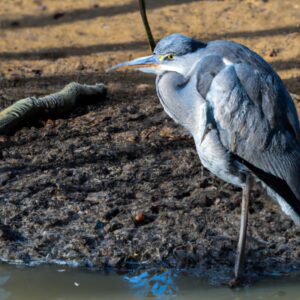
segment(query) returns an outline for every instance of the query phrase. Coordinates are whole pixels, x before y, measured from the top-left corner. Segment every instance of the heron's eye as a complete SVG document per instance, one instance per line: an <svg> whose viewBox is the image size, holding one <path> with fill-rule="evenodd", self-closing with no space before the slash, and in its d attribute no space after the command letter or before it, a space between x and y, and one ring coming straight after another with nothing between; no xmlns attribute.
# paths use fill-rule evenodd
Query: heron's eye
<svg viewBox="0 0 300 300"><path fill-rule="evenodd" d="M173 60L174 58L174 54L169 54L165 57L169 60Z"/></svg>

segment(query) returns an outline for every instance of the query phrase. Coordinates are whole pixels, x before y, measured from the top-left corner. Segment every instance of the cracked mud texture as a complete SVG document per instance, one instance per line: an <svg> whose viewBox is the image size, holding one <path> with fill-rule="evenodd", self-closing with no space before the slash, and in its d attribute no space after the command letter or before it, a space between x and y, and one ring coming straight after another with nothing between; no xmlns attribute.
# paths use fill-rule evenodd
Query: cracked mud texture
<svg viewBox="0 0 300 300"><path fill-rule="evenodd" d="M196 267L207 272L232 271L239 229L241 190L219 180L202 167L196 153L193 141L186 132L166 116L156 96L153 77L134 73L105 74L104 70L114 63L133 57L147 55L148 51L138 13L134 8L133 2L127 1L122 9L121 1L101 1L98 7L90 1L64 1L66 7L58 8L55 1L19 1L27 11L39 3L38 10L45 18L23 16L19 6L11 7L9 2L4 6L7 19L0 24L2 39L0 43L1 71L0 91L2 108L18 99L33 95L39 96L57 91L72 80L90 84L102 82L108 85L108 98L96 104L78 108L67 118L40 122L38 127L23 128L10 138L0 136L0 260L25 263L39 262L76 261L85 266L126 268L135 264L164 264L177 267ZM149 14L154 25L154 33L159 36L176 31L206 39L215 38L217 30L223 28L220 38L229 38L246 44L265 57L279 72L290 91L299 95L299 27L297 21L298 12L293 1L236 1L228 2L200 1L163 1L160 8L151 0ZM252 195L247 250L247 267L249 272L262 274L299 268L300 256L300 231L270 198L257 186ZM100 16L101 8L115 4L114 17ZM197 21L200 13L203 21L196 32L186 24ZM276 27L271 20L271 13L280 18L284 29ZM74 35L78 35L75 47L64 45ZM245 11L245 18L236 23L237 11ZM104 46L82 46L93 44L95 36ZM128 28L120 33L118 22L124 22ZM128 18L135 18L136 36ZM115 42L119 40L119 46L106 45L106 41ZM170 22L170 18L181 19L182 23ZM218 15L221 23L214 22ZM25 43L29 39L32 45ZM120 21L120 14L125 18Z"/></svg>

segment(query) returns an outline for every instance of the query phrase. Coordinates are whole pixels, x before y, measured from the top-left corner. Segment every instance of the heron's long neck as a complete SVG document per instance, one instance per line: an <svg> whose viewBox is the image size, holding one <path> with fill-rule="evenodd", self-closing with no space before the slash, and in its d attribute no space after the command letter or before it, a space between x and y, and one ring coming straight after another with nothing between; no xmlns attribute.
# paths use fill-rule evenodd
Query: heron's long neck
<svg viewBox="0 0 300 300"><path fill-rule="evenodd" d="M191 132L192 133L195 122L195 107L197 104L193 103L194 97L189 94L193 92L190 88L183 88L188 84L190 84L190 80L186 78L182 75L176 72L166 72L157 76L156 83L156 87L159 99L168 115Z"/></svg>

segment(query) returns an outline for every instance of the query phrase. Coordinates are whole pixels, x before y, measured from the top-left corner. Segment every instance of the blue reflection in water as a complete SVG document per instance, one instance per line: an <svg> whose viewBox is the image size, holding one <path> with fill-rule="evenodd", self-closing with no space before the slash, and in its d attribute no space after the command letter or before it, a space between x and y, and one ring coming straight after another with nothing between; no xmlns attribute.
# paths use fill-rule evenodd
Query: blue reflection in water
<svg viewBox="0 0 300 300"><path fill-rule="evenodd" d="M11 294L2 287L2 286L6 284L5 283L10 279L10 276L5 274L6 275L1 274L2 272L0 274L0 299L3 300L7 299L10 295Z"/></svg>
<svg viewBox="0 0 300 300"><path fill-rule="evenodd" d="M141 297L146 297L160 299L174 299L178 291L178 288L175 282L175 280L179 274L175 271L170 269L166 269L162 269L150 270L142 272L138 275L134 274L128 274L123 278L131 284L133 288L137 290L136 296Z"/></svg>

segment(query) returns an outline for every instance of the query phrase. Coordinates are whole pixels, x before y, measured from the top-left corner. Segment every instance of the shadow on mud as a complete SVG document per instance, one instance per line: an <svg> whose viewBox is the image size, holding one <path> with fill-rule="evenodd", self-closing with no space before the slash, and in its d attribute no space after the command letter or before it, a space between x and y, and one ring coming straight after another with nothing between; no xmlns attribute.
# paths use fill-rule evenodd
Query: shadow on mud
<svg viewBox="0 0 300 300"><path fill-rule="evenodd" d="M100 44L83 47L68 47L48 48L36 51L14 52L4 52L0 53L0 59L11 60L15 59L20 60L36 60L47 59L52 60L69 57L76 56L81 56L104 52L110 52L130 50L131 51L147 49L147 42L137 41L135 42L122 43L110 44Z"/></svg>
<svg viewBox="0 0 300 300"><path fill-rule="evenodd" d="M138 11L138 3L135 1L128 4L117 6L99 7L97 4L90 8L76 9L68 11L45 15L38 15L40 16L33 15L25 16L19 19L11 20L2 20L0 23L0 29L15 29L22 28L39 27L70 23L72 23L84 20L89 20L94 19L100 17L109 17L117 15L130 13ZM183 4L184 3L195 2L195 0L161 0L159 1L155 0L147 2L147 9L155 9L166 6ZM219 1L217 0L210 0L213 1Z"/></svg>

